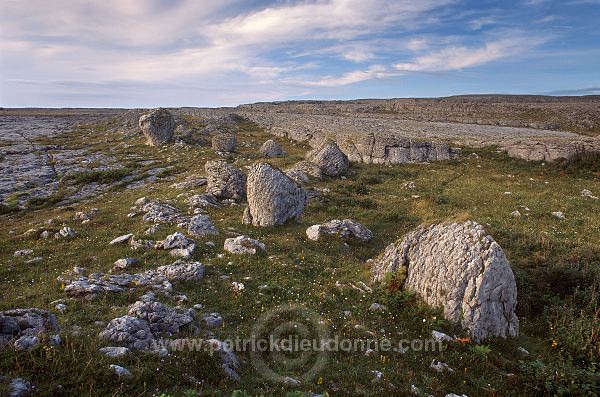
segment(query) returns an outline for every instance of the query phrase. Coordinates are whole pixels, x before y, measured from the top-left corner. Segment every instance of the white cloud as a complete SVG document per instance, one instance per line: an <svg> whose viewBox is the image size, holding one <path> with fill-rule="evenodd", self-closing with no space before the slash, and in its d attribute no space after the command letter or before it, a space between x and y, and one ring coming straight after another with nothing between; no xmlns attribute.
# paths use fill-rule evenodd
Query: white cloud
<svg viewBox="0 0 600 397"><path fill-rule="evenodd" d="M457 70L482 65L496 60L514 56L525 52L534 47L543 43L545 39L538 37L530 37L520 36L500 39L488 42L479 47L453 46L441 49L441 50L424 55L418 56L413 62L396 64L395 68L400 71L422 71L431 72L453 70Z"/></svg>
<svg viewBox="0 0 600 397"><path fill-rule="evenodd" d="M385 78L399 75L398 71L390 71L383 65L373 65L365 70L358 70L347 72L340 76L329 76L318 80L310 81L296 81L296 83L307 86L322 87L334 87L352 84L368 80Z"/></svg>

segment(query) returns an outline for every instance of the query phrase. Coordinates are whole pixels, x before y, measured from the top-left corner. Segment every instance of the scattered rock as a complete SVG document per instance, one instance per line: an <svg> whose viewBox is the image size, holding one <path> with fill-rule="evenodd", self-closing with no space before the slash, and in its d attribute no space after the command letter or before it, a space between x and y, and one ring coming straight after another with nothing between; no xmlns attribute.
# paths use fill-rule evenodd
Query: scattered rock
<svg viewBox="0 0 600 397"><path fill-rule="evenodd" d="M321 170L323 174L334 177L342 175L348 170L349 164L348 156L342 152L336 143L332 141L328 141L319 147L309 152L306 157L308 161L315 163Z"/></svg>
<svg viewBox="0 0 600 397"><path fill-rule="evenodd" d="M514 276L509 263L501 247L487 234L482 226L472 221L461 223L443 223L430 226L422 226L395 243L389 245L381 256L374 260L372 271L374 280L381 281L387 273L402 272L407 275L403 288L407 290L417 292L430 306L443 307L445 319L460 324L470 332L472 338L476 341L495 336L505 337L518 335L518 320L515 313L517 291Z"/></svg>
<svg viewBox="0 0 600 397"><path fill-rule="evenodd" d="M247 236L242 235L234 238L230 238L226 239L224 245L224 249L229 252L236 254L256 254L258 250L265 251L267 247L263 243L257 240L251 238Z"/></svg>
<svg viewBox="0 0 600 397"><path fill-rule="evenodd" d="M122 235L113 239L109 244L111 245L126 244L132 239L133 235L134 234L125 234L127 235Z"/></svg>
<svg viewBox="0 0 600 397"><path fill-rule="evenodd" d="M255 163L252 167L248 177L248 206L244 214L243 222L257 226L267 226L280 225L290 219L300 219L307 201L307 193L299 184L288 177L281 171L265 163Z"/></svg>
<svg viewBox="0 0 600 397"><path fill-rule="evenodd" d="M207 188L207 192L218 198L230 198L236 200L240 200L246 198L246 175L239 169L225 161L220 160L216 161L208 161L205 166L208 181Z"/></svg>
<svg viewBox="0 0 600 397"><path fill-rule="evenodd" d="M453 338L446 334L445 333L434 330L433 330L431 334L431 335L434 340L442 342L442 341L449 342L453 340Z"/></svg>
<svg viewBox="0 0 600 397"><path fill-rule="evenodd" d="M430 368L439 373L446 372L453 372L454 370L447 365L448 364L442 362L435 359L430 363Z"/></svg>
<svg viewBox="0 0 600 397"><path fill-rule="evenodd" d="M207 327L214 328L219 327L223 325L223 318L217 313L208 313L203 316L203 320Z"/></svg>
<svg viewBox="0 0 600 397"><path fill-rule="evenodd" d="M518 347L518 351L525 356L527 356L531 353L529 351L522 347Z"/></svg>
<svg viewBox="0 0 600 397"><path fill-rule="evenodd" d="M561 220L566 219L566 217L563 212L559 211L554 211L556 212L552 212L552 215Z"/></svg>
<svg viewBox="0 0 600 397"><path fill-rule="evenodd" d="M298 380L289 376L285 376L287 377L284 377L283 382L285 385L292 387L299 387L301 384L302 383Z"/></svg>
<svg viewBox="0 0 600 397"><path fill-rule="evenodd" d="M218 200L214 195L210 194L203 194L199 195L195 195L190 197L186 199L186 203L191 207L196 208L221 208L221 205Z"/></svg>
<svg viewBox="0 0 600 397"><path fill-rule="evenodd" d="M318 165L314 163L309 161L303 160L293 165L292 167L288 168L285 172L288 176L294 180L299 183L306 183L310 181L310 178L322 179L322 174L321 170Z"/></svg>
<svg viewBox="0 0 600 397"><path fill-rule="evenodd" d="M24 335L20 337L14 342L14 347L18 350L32 350L39 346L40 342L39 338L36 336L26 335Z"/></svg>
<svg viewBox="0 0 600 397"><path fill-rule="evenodd" d="M38 264L43 262L43 258L41 257L35 257L33 258L28 260L23 263L26 265L33 265Z"/></svg>
<svg viewBox="0 0 600 397"><path fill-rule="evenodd" d="M55 305L55 309L62 314L64 314L67 310L67 305L62 303L60 303Z"/></svg>
<svg viewBox="0 0 600 397"><path fill-rule="evenodd" d="M110 367L111 370L120 377L131 378L133 375L129 370L121 366L113 364L111 364Z"/></svg>
<svg viewBox="0 0 600 397"><path fill-rule="evenodd" d="M32 384L24 379L20 378L15 378L11 380L11 381L8 387L9 392L8 397L24 397L33 394L34 388Z"/></svg>
<svg viewBox="0 0 600 397"><path fill-rule="evenodd" d="M129 348L125 347L104 347L99 349L100 353L108 357L115 358L123 357L124 356L128 355L131 351Z"/></svg>
<svg viewBox="0 0 600 397"><path fill-rule="evenodd" d="M216 152L229 153L235 151L237 143L237 138L236 134L228 133L222 133L212 136L212 149Z"/></svg>
<svg viewBox="0 0 600 397"><path fill-rule="evenodd" d="M240 292L244 290L245 289L245 285L242 283L233 281L231 285L234 292Z"/></svg>
<svg viewBox="0 0 600 397"><path fill-rule="evenodd" d="M207 179L203 177L191 177L193 178L189 178L182 182L172 184L170 187L174 189L181 190L188 190L198 188L207 184Z"/></svg>
<svg viewBox="0 0 600 397"><path fill-rule="evenodd" d="M220 341L216 339L209 339L207 342L210 348L211 352L216 353L219 358L221 362L221 367L226 375L232 379L238 381L240 380L240 376L237 372L240 368L240 363L235 354L225 343Z"/></svg>
<svg viewBox="0 0 600 397"><path fill-rule="evenodd" d="M136 258L121 258L114 262L114 265L111 271L125 270L139 263L139 260Z"/></svg>
<svg viewBox="0 0 600 397"><path fill-rule="evenodd" d="M384 305L377 303L373 303L369 308L370 311L381 312L383 312L387 310L387 307Z"/></svg>
<svg viewBox="0 0 600 397"><path fill-rule="evenodd" d="M18 250L14 252L13 256L15 257L19 257L32 255L34 251L31 249L24 249L22 250Z"/></svg>
<svg viewBox="0 0 600 397"><path fill-rule="evenodd" d="M203 237L207 235L215 235L219 233L212 220L208 215L197 215L191 218L188 228L188 232L192 235L196 237Z"/></svg>
<svg viewBox="0 0 600 397"><path fill-rule="evenodd" d="M263 144L260 149L260 154L264 157L283 157L287 154L277 142L271 139Z"/></svg>
<svg viewBox="0 0 600 397"><path fill-rule="evenodd" d="M59 325L55 315L49 311L36 308L30 308L26 309L14 309L0 312L0 347L9 343L14 339L18 339L24 336L32 336L47 335L51 333L60 331ZM33 343L33 339L25 338L18 343L17 345L26 347L30 342Z"/></svg>
<svg viewBox="0 0 600 397"><path fill-rule="evenodd" d="M598 199L598 197L593 195L593 194L590 190L586 189L583 189L581 193L581 196L584 197L596 200Z"/></svg>
<svg viewBox="0 0 600 397"><path fill-rule="evenodd" d="M66 226L62 228L53 236L57 239L64 238L74 238L77 234L75 230L67 226Z"/></svg>
<svg viewBox="0 0 600 397"><path fill-rule="evenodd" d="M517 210L516 210L512 212L511 215L511 216L516 218L521 217L521 213Z"/></svg>
<svg viewBox="0 0 600 397"><path fill-rule="evenodd" d="M343 239L364 242L370 241L373 237L373 233L361 224L353 220L349 219L339 220L335 219L323 224L313 225L306 230L307 237L311 240L318 241L325 234L333 234L341 236Z"/></svg>
<svg viewBox="0 0 600 397"><path fill-rule="evenodd" d="M132 237L130 241L130 246L132 250L137 251L146 251L152 249L156 245L155 241L151 240L140 239L133 237Z"/></svg>
<svg viewBox="0 0 600 397"><path fill-rule="evenodd" d="M173 115L166 109L159 108L146 115L141 116L139 120L139 126L147 140L147 145L154 146L161 145L171 141L173 137L173 133L176 124Z"/></svg>

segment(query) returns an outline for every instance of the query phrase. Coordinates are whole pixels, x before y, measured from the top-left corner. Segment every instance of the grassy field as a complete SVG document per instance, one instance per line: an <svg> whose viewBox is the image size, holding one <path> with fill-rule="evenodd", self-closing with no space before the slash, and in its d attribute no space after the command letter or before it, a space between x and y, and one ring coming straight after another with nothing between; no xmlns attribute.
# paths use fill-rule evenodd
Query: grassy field
<svg viewBox="0 0 600 397"><path fill-rule="evenodd" d="M311 383L293 387L270 383L256 373L246 352L237 353L243 364L240 383L225 378L209 353L177 352L167 357L139 353L120 360L101 356L97 336L106 322L127 312L127 306L139 298L141 291L101 296L95 300L67 300L68 311L57 315L63 329L64 345L20 353L11 348L0 350L0 375L28 378L37 386L38 395L97 395L154 396L232 395L235 390L244 390L247 395L283 396L295 390L336 395L407 395L414 384L423 392L437 396L452 392L471 396L569 395L597 395L600 351L599 279L600 267L600 201L581 197L582 188L600 194L600 172L594 159L562 166L513 160L491 148L475 150L464 148L461 160L396 166L353 164L346 179L327 179L310 184L323 192L308 205L301 222L263 228L241 225L243 205L208 211L221 233L215 237L202 239L193 258L207 266L207 274L200 283L175 284L175 290L188 296L186 307L201 303L207 312L218 312L224 317L224 326L213 331L218 338L247 337L260 314L285 302L301 303L322 316L331 333L345 338L384 337L392 339L428 338L433 329L464 337L462 331L443 320L438 310L423 305L417 298L386 285L374 286L373 293L349 287L349 283L369 282L370 272L367 260L379 254L389 244L420 224L450 219L472 219L484 225L505 251L517 279L521 336L510 339L493 339L478 347L472 343L448 343L444 351L372 354L338 352L331 354L323 368ZM0 310L22 307L39 307L55 311L52 302L66 297L55 277L76 265L107 273L116 259L134 256L140 259L135 272L174 262L164 251L132 252L128 246L108 246L110 239L125 233L141 234L149 225L126 214L139 196L171 201L183 211L187 211L182 194L203 193L203 187L193 191L174 190L170 185L194 175L203 176L205 161L216 157L207 146L151 148L144 145L141 137L112 132L112 125L81 128L56 139L60 143L105 151L122 160L130 159L125 166L142 174L147 170L140 160L155 159L160 166L173 166L160 180L135 191L117 184L103 195L86 202L60 208L44 202L34 203L36 208L0 215ZM317 242L308 241L304 232L309 225L333 219L353 218L374 231L375 239L367 244L346 244L333 238ZM238 152L230 158L241 168L260 159L257 149L271 136L251 123L238 121ZM223 240L234 233L244 233L267 244L267 252L254 256L227 254L222 250ZM56 228L64 224L79 232L75 240L35 240L23 236L31 228ZM302 159L308 146L278 139L290 156L268 161L282 169ZM28 248L45 259L41 264L27 265L13 255L15 250ZM112 184L124 175L83 174L67 182L82 184L104 178ZM76 212L96 207L101 211L86 225L72 219ZM131 380L119 380L108 368L112 363L122 365L134 372ZM428 368L434 358L446 363L455 371L439 375ZM158 240L177 230L176 226L164 226L153 239ZM388 305L388 312L373 312L368 309L374 301ZM243 282L245 289L235 293L230 282ZM552 216L552 211L563 211L565 220ZM375 381L372 371L381 371L384 378ZM190 118L189 123L200 127L204 121ZM50 218L58 220L54 227L44 224ZM519 352L519 346L529 350L529 356ZM510 215L516 209L523 215L517 218ZM213 241L215 248L201 243ZM414 189L404 187L412 180ZM162 302L177 305L164 297Z"/></svg>

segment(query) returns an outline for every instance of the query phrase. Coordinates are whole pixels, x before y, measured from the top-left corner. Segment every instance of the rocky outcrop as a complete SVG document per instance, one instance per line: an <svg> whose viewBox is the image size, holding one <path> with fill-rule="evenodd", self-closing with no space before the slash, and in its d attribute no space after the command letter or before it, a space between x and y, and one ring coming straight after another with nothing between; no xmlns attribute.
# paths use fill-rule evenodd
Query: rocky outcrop
<svg viewBox="0 0 600 397"><path fill-rule="evenodd" d="M173 137L173 133L176 124L173 115L168 110L159 108L146 115L141 116L139 120L139 126L147 140L147 144L154 146L161 145L170 142Z"/></svg>
<svg viewBox="0 0 600 397"><path fill-rule="evenodd" d="M271 139L267 141L261 146L260 150L260 154L264 157L270 158L271 157L282 157L286 155L286 153L279 144L275 141Z"/></svg>
<svg viewBox="0 0 600 397"><path fill-rule="evenodd" d="M336 219L323 224L313 225L306 230L307 237L311 240L318 241L325 235L337 235L346 240L364 242L370 241L373 237L373 233L361 224L356 221L349 219L340 220Z"/></svg>
<svg viewBox="0 0 600 397"><path fill-rule="evenodd" d="M225 161L218 160L216 161L208 161L205 166L208 181L207 192L218 198L228 198L236 200L244 199L246 196L246 175L239 169Z"/></svg>
<svg viewBox="0 0 600 397"><path fill-rule="evenodd" d="M33 346L39 343L38 335L47 335L61 331L55 315L48 311L37 308L28 308L26 309L14 309L0 312L0 348L14 340L22 342L17 343L16 347L25 346L26 342L28 346Z"/></svg>
<svg viewBox="0 0 600 397"><path fill-rule="evenodd" d="M230 133L222 133L212 136L212 149L216 152L227 153L235 151L237 143L237 138L236 134Z"/></svg>
<svg viewBox="0 0 600 397"><path fill-rule="evenodd" d="M248 177L248 206L244 214L243 222L257 226L267 226L280 225L290 219L299 219L303 212L307 199L307 193L299 184L291 179L279 170L266 163L255 163L250 170Z"/></svg>
<svg viewBox="0 0 600 397"><path fill-rule="evenodd" d="M519 325L515 312L517 294L514 276L509 263L501 247L487 234L482 226L472 221L461 223L443 223L430 226L422 226L395 243L389 245L381 256L375 259L372 268L374 280L381 281L387 273L401 273L406 274L404 289L416 292L430 305L443 308L445 318L452 322L459 323L468 330L474 340L479 341L493 336L505 337L518 335Z"/></svg>
<svg viewBox="0 0 600 397"><path fill-rule="evenodd" d="M317 148L310 151L306 156L307 160L317 165L321 170L323 174L334 177L339 176L345 173L349 166L349 160L347 155L342 152L336 143L332 141L326 141Z"/></svg>
<svg viewBox="0 0 600 397"><path fill-rule="evenodd" d="M260 251L265 251L267 247L263 243L257 240L251 238L247 236L242 235L234 238L229 238L225 240L224 246L224 250L236 254L249 254L253 255Z"/></svg>
<svg viewBox="0 0 600 397"><path fill-rule="evenodd" d="M209 216L200 214L195 216L191 218L190 223L188 227L188 231L192 236L199 237L203 237L207 235L215 235L219 233L218 230Z"/></svg>

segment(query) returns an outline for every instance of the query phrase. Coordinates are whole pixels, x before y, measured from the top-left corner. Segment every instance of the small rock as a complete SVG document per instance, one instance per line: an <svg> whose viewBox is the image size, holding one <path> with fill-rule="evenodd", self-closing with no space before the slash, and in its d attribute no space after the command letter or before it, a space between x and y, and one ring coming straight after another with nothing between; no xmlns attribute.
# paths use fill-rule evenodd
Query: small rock
<svg viewBox="0 0 600 397"><path fill-rule="evenodd" d="M430 368L439 373L446 372L453 372L454 370L447 365L448 364L442 362L435 359L430 363Z"/></svg>
<svg viewBox="0 0 600 397"><path fill-rule="evenodd" d="M522 347L519 347L518 350L520 353L526 356L527 356L531 353L529 351Z"/></svg>
<svg viewBox="0 0 600 397"><path fill-rule="evenodd" d="M9 392L8 397L24 397L29 395L33 392L33 388L31 383L21 378L13 378L8 387Z"/></svg>
<svg viewBox="0 0 600 397"><path fill-rule="evenodd" d="M30 259L24 262L25 265L33 265L38 264L44 261L42 257L36 257L31 259Z"/></svg>
<svg viewBox="0 0 600 397"><path fill-rule="evenodd" d="M109 243L110 245L125 244L129 242L132 239L133 235L134 234L125 234L127 235L122 235L114 239Z"/></svg>
<svg viewBox="0 0 600 397"><path fill-rule="evenodd" d="M37 336L23 335L14 342L14 347L19 350L31 350L35 348L39 345L40 341L38 337Z"/></svg>
<svg viewBox="0 0 600 397"><path fill-rule="evenodd" d="M125 347L104 347L99 349L100 353L108 357L115 358L121 357L125 356L129 354L131 350L129 348Z"/></svg>
<svg viewBox="0 0 600 397"><path fill-rule="evenodd" d="M222 326L223 322L223 318L217 313L208 313L203 316L203 321L206 323L207 327L211 327L213 328Z"/></svg>
<svg viewBox="0 0 600 397"><path fill-rule="evenodd" d="M110 367L110 369L114 371L119 377L123 377L130 378L134 375L129 370L121 366L113 364L111 364Z"/></svg>
<svg viewBox="0 0 600 397"><path fill-rule="evenodd" d="M387 307L384 305L377 303L373 303L369 308L370 311L383 312L387 310Z"/></svg>
<svg viewBox="0 0 600 397"><path fill-rule="evenodd" d="M112 269L113 271L126 269L139 263L139 260L135 258L121 258L114 262L114 265Z"/></svg>
<svg viewBox="0 0 600 397"><path fill-rule="evenodd" d="M243 283L235 282L235 281L231 283L233 290L236 292L240 292L244 290L245 288L244 284Z"/></svg>
<svg viewBox="0 0 600 397"><path fill-rule="evenodd" d="M251 238L247 236L242 235L234 238L230 238L226 239L224 245L224 249L229 252L236 254L249 254L253 255L257 253L258 250L265 251L267 247L263 243L257 240Z"/></svg>
<svg viewBox="0 0 600 397"><path fill-rule="evenodd" d="M433 339L437 341L446 341L448 342L453 340L453 338L446 334L445 333L434 330L433 330L431 334Z"/></svg>
<svg viewBox="0 0 600 397"><path fill-rule="evenodd" d="M62 344L62 338L59 336L61 335L55 334L57 335L52 335L49 339L49 344L53 346L58 346Z"/></svg>
<svg viewBox="0 0 600 397"><path fill-rule="evenodd" d="M218 230L211 219L208 215L196 215L191 218L188 228L188 232L192 235L196 237L202 237L208 235L214 235L219 234Z"/></svg>
<svg viewBox="0 0 600 397"><path fill-rule="evenodd" d="M77 234L75 230L67 226L66 226L62 228L54 235L56 239L63 238L74 238Z"/></svg>
<svg viewBox="0 0 600 397"><path fill-rule="evenodd" d="M297 387L301 385L301 382L298 380L294 378L287 376L283 379L283 383L288 386L293 387Z"/></svg>
<svg viewBox="0 0 600 397"><path fill-rule="evenodd" d="M593 195L593 194L590 190L586 189L583 189L581 192L581 196L584 197L596 200L598 199L598 197Z"/></svg>
<svg viewBox="0 0 600 397"><path fill-rule="evenodd" d="M371 372L374 376L374 380L379 381L379 380L383 379L384 375L381 371L376 370L372 370Z"/></svg>
<svg viewBox="0 0 600 397"><path fill-rule="evenodd" d="M554 211L556 212L552 212L552 215L559 219L566 219L566 217L563 212L559 211Z"/></svg>
<svg viewBox="0 0 600 397"><path fill-rule="evenodd" d="M18 250L14 252L13 256L16 257L28 256L34 253L32 249L24 249L22 250Z"/></svg>
<svg viewBox="0 0 600 397"><path fill-rule="evenodd" d="M62 303L60 303L55 306L56 307L54 308L62 314L64 314L65 313L67 309L67 305Z"/></svg>
<svg viewBox="0 0 600 397"><path fill-rule="evenodd" d="M282 157L286 155L286 153L279 144L275 141L271 139L267 141L261 146L260 150L260 154L264 157Z"/></svg>
<svg viewBox="0 0 600 397"><path fill-rule="evenodd" d="M516 210L512 212L511 215L511 216L516 218L521 217L521 213L517 210Z"/></svg>

